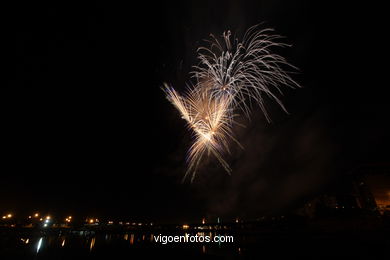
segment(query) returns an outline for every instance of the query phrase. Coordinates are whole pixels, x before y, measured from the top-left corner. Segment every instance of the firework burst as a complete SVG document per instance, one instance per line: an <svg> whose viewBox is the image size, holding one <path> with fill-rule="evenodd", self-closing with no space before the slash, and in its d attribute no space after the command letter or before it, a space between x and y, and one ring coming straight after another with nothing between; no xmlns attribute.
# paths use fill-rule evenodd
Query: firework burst
<svg viewBox="0 0 390 260"><path fill-rule="evenodd" d="M165 85L165 90L168 99L176 108L180 113L183 119L186 120L188 126L192 131L194 135L194 141L189 150L188 155L189 166L184 178L190 173L192 174L191 181L195 177L196 171L202 159L206 155L214 155L219 161L226 171L230 174L231 170L228 164L223 158L223 153L229 150L229 140L233 140L238 143L232 134L232 127L234 115L231 106L231 96L212 97L210 91L202 91L192 88L187 91L183 96L179 95L175 90L167 85Z"/></svg>
<svg viewBox="0 0 390 260"><path fill-rule="evenodd" d="M281 56L272 52L273 47L285 47L289 45L279 42L281 36L274 34L272 29L257 30L258 26L253 26L246 32L241 43L236 38L232 43L230 31L224 32L221 40L212 35L208 47L200 47L197 52L199 61L198 65L194 66L191 73L195 83L182 95L178 94L173 88L165 84L164 90L168 99L180 113L193 133L194 139L188 153L188 160L189 166L184 178L191 174L191 182L194 178L198 167L204 157L212 155L216 157L226 171L230 173L231 169L223 157L224 153L229 152L229 144L232 140L239 145L238 141L233 136L232 128L236 111L242 111L248 118L250 114L251 103L255 103L259 105L267 120L271 121L264 104L264 97L266 96L275 101L283 110L287 112L281 101L274 92L282 94L280 87L285 86L293 88L299 86L290 76L286 69L297 70Z"/></svg>
<svg viewBox="0 0 390 260"><path fill-rule="evenodd" d="M287 112L281 101L273 92L283 93L279 87L284 86L293 87L300 87L290 76L284 68L296 70L297 68L288 63L285 58L272 52L275 47L285 47L290 46L284 43L278 41L284 37L274 34L272 29L264 29L257 31L258 26L253 26L244 35L242 42L235 41L231 42L231 31L223 32L222 42L212 34L209 43L209 47L199 47L198 52L199 65L193 67L192 75L196 80L199 89L207 88L211 91L213 96L230 95L232 100L232 106L240 108L248 117L250 113L249 104L253 101L259 105L268 121L271 121L264 104L264 96L267 96L278 103L281 108Z"/></svg>

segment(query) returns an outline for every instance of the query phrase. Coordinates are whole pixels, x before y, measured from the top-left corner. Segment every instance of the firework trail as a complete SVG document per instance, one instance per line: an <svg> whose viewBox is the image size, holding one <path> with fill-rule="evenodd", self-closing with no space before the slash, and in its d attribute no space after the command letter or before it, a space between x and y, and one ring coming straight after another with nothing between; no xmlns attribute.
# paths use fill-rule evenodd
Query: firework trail
<svg viewBox="0 0 390 260"><path fill-rule="evenodd" d="M195 82L182 96L171 87L164 83L164 90L167 98L181 114L194 135L194 140L189 150L187 158L189 165L183 180L190 174L193 182L198 167L205 156L214 155L229 174L231 169L223 157L224 153L229 152L229 140L233 141L239 145L238 141L233 136L232 127L235 123L234 119L236 111L242 111L248 118L250 114L251 104L255 103L259 105L268 122L270 122L270 118L264 104L264 96L274 100L283 110L287 112L280 99L274 93L282 94L280 87L285 86L293 88L300 86L290 77L288 69L297 70L297 68L288 63L283 57L272 52L273 47L285 47L289 45L279 42L282 37L273 33L273 29L266 29L258 30L258 26L253 26L245 34L241 43L235 39L232 43L230 31L224 32L220 40L212 34L208 47L200 47L197 51L199 61L198 65L194 66L191 75Z"/></svg>
<svg viewBox="0 0 390 260"><path fill-rule="evenodd" d="M184 178L190 173L192 173L191 182L195 176L196 171L204 155L208 155L212 154L216 157L227 172L230 173L231 169L222 156L225 151L229 151L228 141L231 139L238 143L232 135L233 113L231 106L231 96L223 95L217 98L211 96L211 92L192 88L187 91L184 96L180 96L175 90L167 85L165 85L165 91L168 99L176 108L181 114L182 118L186 120L188 126L192 131L194 135L194 141L188 152L188 156L189 166Z"/></svg>

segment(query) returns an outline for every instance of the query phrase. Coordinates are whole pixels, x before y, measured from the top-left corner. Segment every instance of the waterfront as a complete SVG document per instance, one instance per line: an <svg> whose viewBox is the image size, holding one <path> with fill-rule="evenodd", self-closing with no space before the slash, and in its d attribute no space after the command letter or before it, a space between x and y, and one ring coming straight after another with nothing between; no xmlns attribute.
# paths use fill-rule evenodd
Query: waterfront
<svg viewBox="0 0 390 260"><path fill-rule="evenodd" d="M168 257L173 255L201 259L221 258L236 259L258 258L264 256L299 258L326 258L339 256L358 257L370 257L370 259L381 259L385 254L390 245L390 239L386 230L321 232L315 232L304 229L292 231L283 231L248 233L233 233L235 243L171 243L165 244L153 242L153 233L147 232L119 232L61 231L44 232L35 230L24 231L2 230L0 246L0 259L129 259L135 256L141 255L145 257Z"/></svg>

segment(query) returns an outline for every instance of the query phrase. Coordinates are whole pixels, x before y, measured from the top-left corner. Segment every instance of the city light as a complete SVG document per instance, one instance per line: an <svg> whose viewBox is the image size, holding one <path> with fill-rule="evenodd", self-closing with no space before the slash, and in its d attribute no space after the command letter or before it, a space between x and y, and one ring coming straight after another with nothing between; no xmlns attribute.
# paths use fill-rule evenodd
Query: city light
<svg viewBox="0 0 390 260"><path fill-rule="evenodd" d="M182 224L182 229L185 230L189 228L189 225L184 224L183 226Z"/></svg>
<svg viewBox="0 0 390 260"><path fill-rule="evenodd" d="M45 217L43 227L48 227L49 223L51 220L51 216L49 215Z"/></svg>
<svg viewBox="0 0 390 260"><path fill-rule="evenodd" d="M34 216L35 218L39 217L39 213L35 213Z"/></svg>
<svg viewBox="0 0 390 260"><path fill-rule="evenodd" d="M2 216L2 219L12 218L13 215L12 214L9 214Z"/></svg>

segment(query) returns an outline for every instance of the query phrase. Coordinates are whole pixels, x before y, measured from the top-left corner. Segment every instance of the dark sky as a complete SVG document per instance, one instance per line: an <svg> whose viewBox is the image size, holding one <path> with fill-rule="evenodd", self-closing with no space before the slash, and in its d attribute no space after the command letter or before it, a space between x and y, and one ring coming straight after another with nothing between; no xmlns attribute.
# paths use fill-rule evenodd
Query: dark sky
<svg viewBox="0 0 390 260"><path fill-rule="evenodd" d="M112 216L129 216L133 218L166 221L197 219L203 216L232 216L255 217L263 213L283 211L295 203L323 190L332 178L357 165L365 163L389 162L389 132L387 68L387 48L385 17L379 6L373 6L368 2L339 5L338 1L194 1L156 3L147 2L130 5L108 4L104 2L89 4L41 4L34 2L8 7L6 28L2 33L5 86L0 92L1 154L0 211L28 212L36 209L57 214ZM281 52L293 64L299 67L301 72L293 77L305 88L285 91L283 101L291 114L284 114L276 105L269 102L273 123L267 124L258 108L254 108L252 121L244 121L246 128L236 129L237 135L246 150L236 150L228 159L233 169L232 176L228 176L214 161L206 164L193 184L180 184L185 168L185 158L190 136L178 114L166 100L160 88L164 81L183 91L190 67L196 62L195 49L212 33L219 35L228 28L239 37L251 26L263 22L283 36L292 47Z"/></svg>

